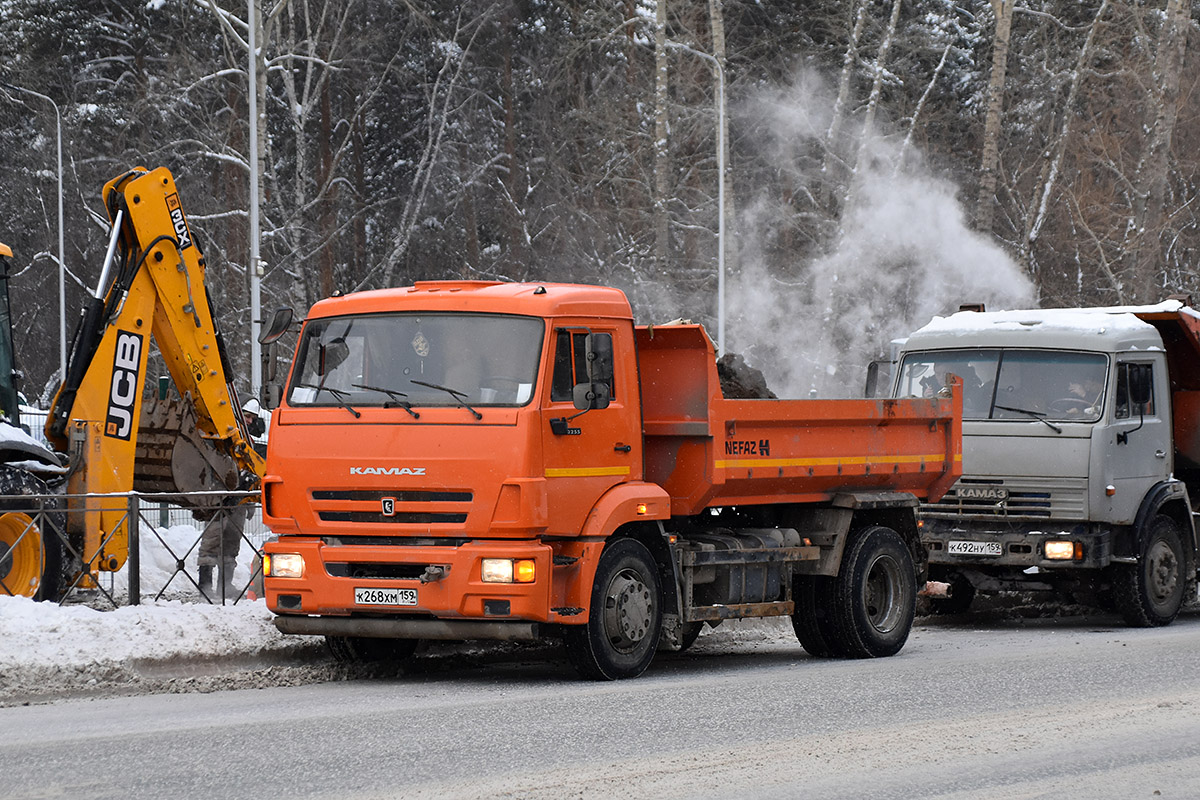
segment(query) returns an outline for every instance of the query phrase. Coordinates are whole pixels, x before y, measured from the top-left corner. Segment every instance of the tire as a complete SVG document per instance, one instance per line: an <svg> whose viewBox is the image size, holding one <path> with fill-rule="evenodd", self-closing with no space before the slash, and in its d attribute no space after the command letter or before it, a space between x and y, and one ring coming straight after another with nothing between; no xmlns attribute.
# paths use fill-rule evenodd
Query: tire
<svg viewBox="0 0 1200 800"><path fill-rule="evenodd" d="M636 677L646 670L654 657L662 626L662 600L657 568L648 549L635 539L620 539L609 545L601 554L592 586L589 618L585 624L563 628L563 635L569 660L583 677L595 680L616 680Z"/></svg>
<svg viewBox="0 0 1200 800"><path fill-rule="evenodd" d="M1113 591L1117 609L1129 625L1135 627L1155 627L1168 625L1177 617L1186 597L1186 589L1189 582L1186 567L1187 562L1178 526L1171 518L1160 514L1150 520L1143 535L1137 564L1119 564L1114 567Z"/></svg>
<svg viewBox="0 0 1200 800"><path fill-rule="evenodd" d="M949 576L950 596L946 598L930 598L930 607L933 613L940 615L953 615L967 612L976 596L976 590L974 586L966 577L959 573L955 573Z"/></svg>
<svg viewBox="0 0 1200 800"><path fill-rule="evenodd" d="M58 601L61 592L63 551L61 538L49 525L62 525L61 514L52 513L58 508L57 498L43 502L47 514L37 515L38 501L22 501L16 496L47 495L49 490L45 483L27 471L7 465L0 465L0 494L14 497L0 502L0 582L0 594L31 597L36 600Z"/></svg>
<svg viewBox="0 0 1200 800"><path fill-rule="evenodd" d="M839 573L833 582L834 589L830 611L832 634L831 646L837 654L852 658L870 658L891 656L900 651L906 642L915 616L916 584L914 567L910 551L897 532L885 526L872 526L852 533L848 541Z"/></svg>
<svg viewBox="0 0 1200 800"><path fill-rule="evenodd" d="M830 614L833 600L833 578L822 576L797 576L793 583L793 599L795 603L795 610L791 617L793 627L800 644L807 653L819 659L842 655L836 644L836 634Z"/></svg>
<svg viewBox="0 0 1200 800"><path fill-rule="evenodd" d="M411 658L416 650L419 640L409 639L325 636L326 644L334 659L340 663L349 664L384 663L402 664Z"/></svg>

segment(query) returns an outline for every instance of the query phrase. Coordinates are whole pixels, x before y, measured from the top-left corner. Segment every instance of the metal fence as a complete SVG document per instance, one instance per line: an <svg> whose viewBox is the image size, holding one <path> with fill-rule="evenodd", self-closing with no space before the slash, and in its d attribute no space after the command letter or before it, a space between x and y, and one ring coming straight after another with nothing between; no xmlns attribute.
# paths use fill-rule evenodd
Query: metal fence
<svg viewBox="0 0 1200 800"><path fill-rule="evenodd" d="M102 495L0 495L0 515L18 511L28 516L32 525L9 527L15 538L0 556L0 594L19 594L21 587L7 585L12 576L13 558L38 541L34 525L47 543L61 543L64 566L60 604L83 603L99 608L138 604L145 598L224 604L261 596L261 547L270 534L261 521L260 495L256 492L204 493L184 495L129 493ZM109 526L126 530L128 559L117 570L97 570L98 551L87 564L78 537L68 535L67 529L83 528L80 515L93 515L87 521L95 528L98 502L117 516L118 523ZM209 561L211 584L201 583L201 563ZM121 551L111 532L102 544L112 551Z"/></svg>

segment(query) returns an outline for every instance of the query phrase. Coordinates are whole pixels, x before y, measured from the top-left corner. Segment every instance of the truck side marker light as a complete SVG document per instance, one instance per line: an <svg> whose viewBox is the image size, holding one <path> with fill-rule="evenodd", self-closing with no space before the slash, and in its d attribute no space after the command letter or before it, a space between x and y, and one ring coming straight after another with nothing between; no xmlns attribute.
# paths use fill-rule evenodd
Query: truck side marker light
<svg viewBox="0 0 1200 800"><path fill-rule="evenodd" d="M1105 488L1105 492L1106 496L1110 497L1115 496L1116 492L1115 486L1111 485L1107 485Z"/></svg>
<svg viewBox="0 0 1200 800"><path fill-rule="evenodd" d="M648 506L644 503L639 503L636 507L636 515L646 515L648 512Z"/></svg>

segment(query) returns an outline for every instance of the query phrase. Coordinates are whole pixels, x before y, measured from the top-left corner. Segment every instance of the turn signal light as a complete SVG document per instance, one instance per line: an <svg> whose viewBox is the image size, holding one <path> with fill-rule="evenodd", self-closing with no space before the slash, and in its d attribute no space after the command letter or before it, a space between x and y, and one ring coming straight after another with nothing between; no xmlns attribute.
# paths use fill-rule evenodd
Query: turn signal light
<svg viewBox="0 0 1200 800"><path fill-rule="evenodd" d="M514 561L514 580L518 583L531 583L535 581L535 561L526 559Z"/></svg>

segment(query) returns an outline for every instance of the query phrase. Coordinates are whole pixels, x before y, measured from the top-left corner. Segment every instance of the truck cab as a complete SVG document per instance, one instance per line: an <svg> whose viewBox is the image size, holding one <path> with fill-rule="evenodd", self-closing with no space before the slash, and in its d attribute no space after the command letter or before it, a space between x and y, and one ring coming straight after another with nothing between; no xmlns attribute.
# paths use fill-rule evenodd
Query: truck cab
<svg viewBox="0 0 1200 800"><path fill-rule="evenodd" d="M1117 309L1060 309L999 312L961 312L932 322L908 338L901 354L894 389L895 397L927 396L938 392L948 373L963 380L963 476L940 502L922 506L922 539L930 555L930 579L949 584L951 595L938 603L945 610L964 610L978 590L1050 589L1105 606L1112 600L1132 624L1167 624L1195 589L1196 545L1186 482L1177 476L1178 449L1172 403L1183 388L1172 371L1163 331L1141 316L1160 314L1159 325L1174 325L1181 312L1177 302L1171 308Z"/></svg>

